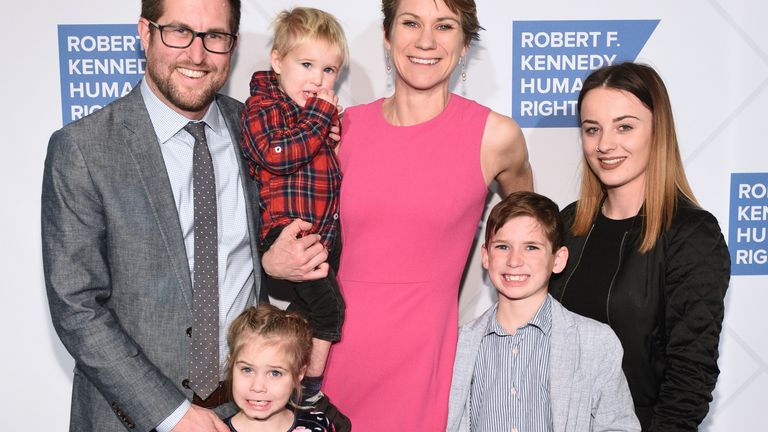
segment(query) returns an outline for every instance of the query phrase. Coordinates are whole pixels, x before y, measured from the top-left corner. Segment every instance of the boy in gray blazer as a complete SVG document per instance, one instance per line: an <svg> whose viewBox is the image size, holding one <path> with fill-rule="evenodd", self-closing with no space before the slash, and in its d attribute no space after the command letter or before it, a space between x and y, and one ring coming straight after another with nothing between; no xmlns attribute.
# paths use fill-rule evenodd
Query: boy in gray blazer
<svg viewBox="0 0 768 432"><path fill-rule="evenodd" d="M568 250L563 245L563 227L557 205L549 199L532 192L515 192L494 207L488 218L482 253L482 264L498 293L499 302L481 316L460 329L450 396L447 431L600 431L640 431L626 380L621 368L622 347L610 327L568 311L547 293L550 274L561 272L568 258Z"/></svg>

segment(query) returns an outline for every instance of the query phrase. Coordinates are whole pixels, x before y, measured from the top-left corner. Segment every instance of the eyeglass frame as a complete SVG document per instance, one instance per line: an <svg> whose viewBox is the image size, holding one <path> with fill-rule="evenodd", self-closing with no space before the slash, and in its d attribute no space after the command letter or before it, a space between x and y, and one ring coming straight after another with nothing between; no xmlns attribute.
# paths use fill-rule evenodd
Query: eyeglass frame
<svg viewBox="0 0 768 432"><path fill-rule="evenodd" d="M159 30L161 41L164 45L170 48L181 49L185 49L191 46L194 42L195 38L200 37L202 43L205 50L211 53L218 54L227 54L232 52L236 44L237 39L237 35L231 33L216 31L198 32L184 26L171 24L165 25L161 25L153 21L147 19L146 21L153 27ZM163 30L166 28L171 28L184 29L192 33L193 36L186 46L178 46L170 45L164 41ZM223 35L231 37L232 41L231 45L228 51L215 51L208 48L205 42L205 37L210 34Z"/></svg>

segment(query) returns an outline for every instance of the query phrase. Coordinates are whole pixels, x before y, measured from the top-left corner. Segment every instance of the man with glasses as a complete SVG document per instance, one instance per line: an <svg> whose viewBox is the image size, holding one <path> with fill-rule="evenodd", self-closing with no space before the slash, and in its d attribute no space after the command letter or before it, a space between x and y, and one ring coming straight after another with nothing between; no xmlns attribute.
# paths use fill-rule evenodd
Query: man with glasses
<svg viewBox="0 0 768 432"><path fill-rule="evenodd" d="M222 383L227 352L225 332L230 322L249 305L264 298L259 289L262 267L271 276L298 281L326 276L326 253L316 236L295 237L312 225L295 221L259 262L257 247L258 193L237 151L242 103L217 93L227 80L240 20L240 0L143 0L138 30L147 60L145 77L131 93L100 110L55 132L50 139L44 174L42 201L42 237L46 285L54 328L75 360L70 431L112 431L122 429L169 431L229 430L216 416L235 413Z"/></svg>

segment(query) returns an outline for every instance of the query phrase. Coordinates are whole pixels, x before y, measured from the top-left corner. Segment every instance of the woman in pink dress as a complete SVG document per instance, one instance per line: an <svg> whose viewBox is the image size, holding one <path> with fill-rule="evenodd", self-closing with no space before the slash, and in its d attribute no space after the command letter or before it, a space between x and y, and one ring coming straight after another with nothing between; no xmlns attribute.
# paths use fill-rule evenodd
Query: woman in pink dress
<svg viewBox="0 0 768 432"><path fill-rule="evenodd" d="M457 337L458 286L482 214L489 184L497 180L502 194L533 187L524 137L515 121L449 91L449 81L458 63L463 63L471 40L477 40L479 27L474 0L383 0L385 44L396 87L392 96L346 110L339 156L344 175L341 192L342 255L338 277L348 308L341 341L332 348L323 388L339 409L350 417L355 430L367 432L384 431L434 431L445 430L449 390Z"/></svg>

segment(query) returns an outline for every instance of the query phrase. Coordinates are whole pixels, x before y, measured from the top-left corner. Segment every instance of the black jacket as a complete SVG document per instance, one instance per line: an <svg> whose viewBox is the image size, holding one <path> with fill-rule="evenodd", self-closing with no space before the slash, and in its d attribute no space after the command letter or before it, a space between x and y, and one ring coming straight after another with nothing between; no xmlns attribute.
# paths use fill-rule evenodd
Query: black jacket
<svg viewBox="0 0 768 432"><path fill-rule="evenodd" d="M642 212L624 237L620 251L607 252L621 254L617 269L598 268L589 270L614 272L606 306L609 324L616 333L624 348L623 368L634 400L637 415L645 431L695 431L707 413L719 372L717 364L719 339L724 311L724 298L730 277L730 257L716 218L681 197L670 229L663 232L653 249L642 255L638 250L641 234ZM577 266L589 235L576 237L566 232L566 242L570 255L565 270L550 281L550 292L560 301L566 289L581 289L566 284ZM574 202L562 211L566 229L571 228L576 207Z"/></svg>

